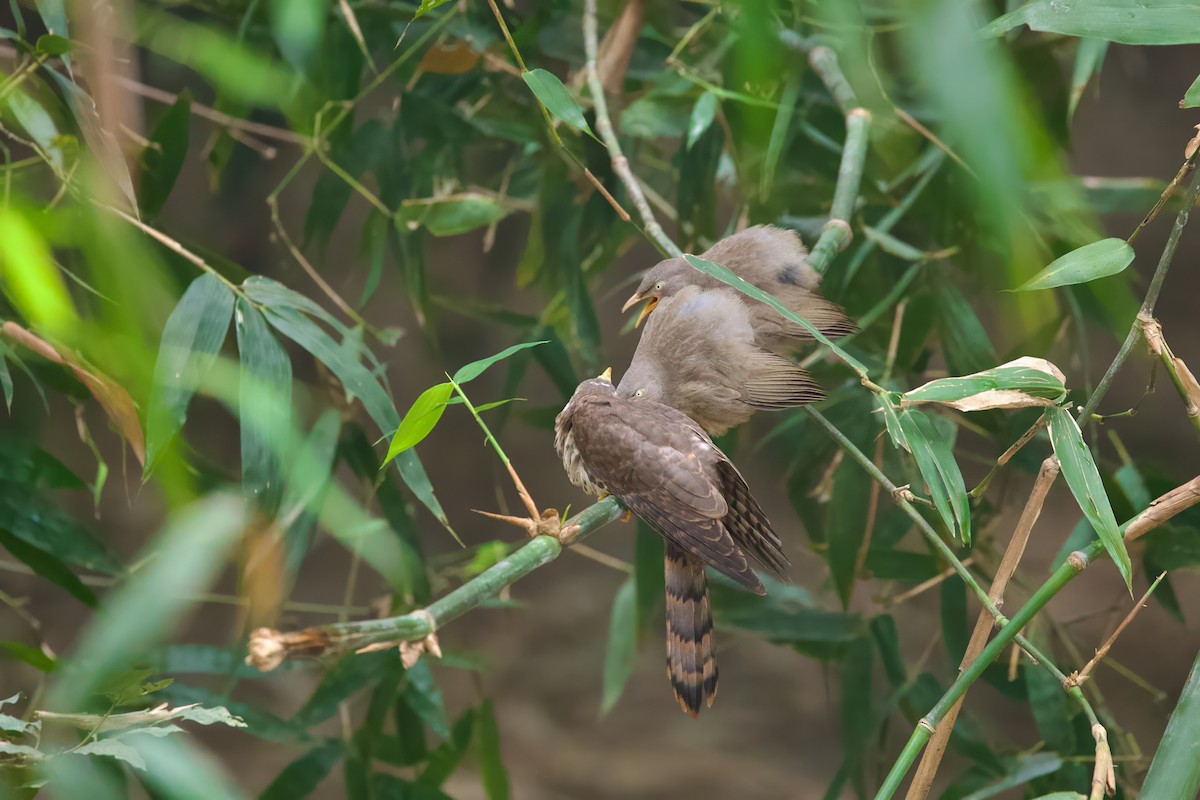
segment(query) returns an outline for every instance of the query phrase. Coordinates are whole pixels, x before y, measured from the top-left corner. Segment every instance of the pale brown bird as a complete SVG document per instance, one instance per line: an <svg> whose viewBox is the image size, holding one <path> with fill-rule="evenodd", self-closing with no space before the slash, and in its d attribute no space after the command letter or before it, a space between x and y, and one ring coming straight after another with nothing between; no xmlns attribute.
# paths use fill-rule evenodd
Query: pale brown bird
<svg viewBox="0 0 1200 800"><path fill-rule="evenodd" d="M756 341L751 310L731 287L703 289L691 284L660 301L644 329L632 361L616 389L623 398L644 398L669 405L696 421L709 435L719 435L747 421L756 411L786 409L822 400L825 393L807 372L779 354L767 350Z"/></svg>
<svg viewBox="0 0 1200 800"><path fill-rule="evenodd" d="M840 306L819 296L820 276L806 263L807 252L795 231L768 225L757 225L723 239L702 254L701 258L725 266L751 284L772 295L790 310L806 319L825 335L834 338L855 332L857 328ZM682 258L673 258L658 263L646 273L637 290L622 307L623 312L640 302L647 301L635 324L639 324L662 302L691 285L705 289L729 287L719 280L697 270ZM737 299L748 308L757 341L764 347L790 353L813 337L805 328L787 319L766 304L736 292Z"/></svg>
<svg viewBox="0 0 1200 800"><path fill-rule="evenodd" d="M596 496L613 495L665 538L667 671L680 707L694 717L715 699L718 678L705 569L707 563L749 591L764 594L763 584L751 569L748 555L773 572L782 575L788 565L781 542L735 466L696 423L675 408L643 398L631 399L619 397L607 372L581 384L555 421L555 447L573 484Z"/></svg>

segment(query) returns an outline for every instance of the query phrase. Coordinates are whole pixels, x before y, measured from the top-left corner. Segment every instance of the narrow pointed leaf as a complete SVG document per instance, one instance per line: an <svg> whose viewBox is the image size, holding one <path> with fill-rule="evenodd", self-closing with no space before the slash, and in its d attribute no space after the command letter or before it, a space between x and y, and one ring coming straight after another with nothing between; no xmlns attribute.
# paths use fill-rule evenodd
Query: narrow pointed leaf
<svg viewBox="0 0 1200 800"><path fill-rule="evenodd" d="M150 472L155 460L184 424L188 406L199 384L211 367L226 336L233 310L234 296L214 275L206 274L193 281L168 319L164 328L157 360L146 425L146 474Z"/></svg>
<svg viewBox="0 0 1200 800"><path fill-rule="evenodd" d="M713 123L718 104L718 98L714 93L706 91L700 96L692 110L688 125L687 138L687 148L690 149L708 129Z"/></svg>
<svg viewBox="0 0 1200 800"><path fill-rule="evenodd" d="M480 705L477 720L478 735L477 740L479 751L478 755L481 777L484 789L489 800L508 800L510 794L508 776L502 758L500 750L499 730L496 721L493 700L487 699Z"/></svg>
<svg viewBox="0 0 1200 800"><path fill-rule="evenodd" d="M552 116L585 133L592 134L581 108L561 81L554 74L542 69L523 72L522 77L536 97Z"/></svg>
<svg viewBox="0 0 1200 800"><path fill-rule="evenodd" d="M1146 2L1142 0L1089 0L1085 2L1064 2L1060 0L1031 0L1019 8L995 20L983 29L986 35L999 35L1020 25L1028 25L1032 30L1062 34L1070 36L1099 38L1118 43L1156 45L1200 43L1200 27L1197 23L1200 4L1186 0L1179 2Z"/></svg>
<svg viewBox="0 0 1200 800"><path fill-rule="evenodd" d="M258 310L243 298L237 301L236 328L240 360L239 409L241 428L242 483L244 497L268 519L274 516L279 507L283 486L282 461L291 424L292 373L290 359Z"/></svg>
<svg viewBox="0 0 1200 800"><path fill-rule="evenodd" d="M345 754L345 747L340 740L330 740L313 748L287 765L259 796L259 800L298 800L309 796L328 775Z"/></svg>
<svg viewBox="0 0 1200 800"><path fill-rule="evenodd" d="M431 387L418 396L406 413L392 438L383 466L401 453L415 446L432 432L443 414L452 391L452 383L444 382Z"/></svg>
<svg viewBox="0 0 1200 800"><path fill-rule="evenodd" d="M969 375L934 380L904 394L901 400L901 406L932 402L947 405L962 411L1053 405L1053 401L1063 396L1066 390L1061 371L1047 360L1024 357L991 369Z"/></svg>
<svg viewBox="0 0 1200 800"><path fill-rule="evenodd" d="M900 423L911 452L917 464L935 507L947 528L963 543L971 543L970 510L964 481L950 446L933 425L933 421L922 412L910 408L899 415Z"/></svg>
<svg viewBox="0 0 1200 800"><path fill-rule="evenodd" d="M636 595L634 578L630 577L623 583L615 596L610 614L608 641L605 653L603 676L603 690L600 714L607 714L618 701L631 674L636 656Z"/></svg>
<svg viewBox="0 0 1200 800"><path fill-rule="evenodd" d="M1050 434L1055 454L1062 468L1062 474L1081 509L1095 531L1131 591L1132 570L1130 558L1092 455L1073 416L1065 408L1048 409Z"/></svg>
<svg viewBox="0 0 1200 800"><path fill-rule="evenodd" d="M548 343L548 340L541 340L522 343L511 346L492 356L472 362L460 368L453 376L453 381L461 385L473 380L494 364L522 350Z"/></svg>
<svg viewBox="0 0 1200 800"><path fill-rule="evenodd" d="M143 152L139 185L141 190L140 207L143 214L153 217L160 211L170 194L182 169L188 150L191 115L191 94L185 89L171 107L163 114L150 137L150 142Z"/></svg>
<svg viewBox="0 0 1200 800"><path fill-rule="evenodd" d="M50 553L21 540L0 526L0 545L9 551L13 556L27 565L38 575L56 585L89 607L95 607L97 600L95 594L61 561Z"/></svg>
<svg viewBox="0 0 1200 800"><path fill-rule="evenodd" d="M1032 291L1083 283L1112 275L1123 271L1134 260L1134 251L1123 239L1109 238L1076 249L1057 259L1014 291Z"/></svg>
<svg viewBox="0 0 1200 800"><path fill-rule="evenodd" d="M412 230L423 226L436 237L452 236L492 224L502 219L510 213L510 209L502 205L490 196L479 193L466 193L442 197L404 200L396 214L396 224L403 229Z"/></svg>
<svg viewBox="0 0 1200 800"><path fill-rule="evenodd" d="M1180 102L1180 108L1191 108L1200 106L1200 77L1197 77L1187 90L1183 98Z"/></svg>
<svg viewBox="0 0 1200 800"><path fill-rule="evenodd" d="M0 209L0 276L6 288L6 293L22 316L37 327L54 335L65 336L78 325L78 317L65 283L54 264L50 249L38 231L24 215L11 208Z"/></svg>
<svg viewBox="0 0 1200 800"><path fill-rule="evenodd" d="M1092 77L1100 72L1109 44L1107 40L1095 38L1082 38L1079 43L1073 70L1071 90L1068 107L1068 119L1072 118L1086 88Z"/></svg>

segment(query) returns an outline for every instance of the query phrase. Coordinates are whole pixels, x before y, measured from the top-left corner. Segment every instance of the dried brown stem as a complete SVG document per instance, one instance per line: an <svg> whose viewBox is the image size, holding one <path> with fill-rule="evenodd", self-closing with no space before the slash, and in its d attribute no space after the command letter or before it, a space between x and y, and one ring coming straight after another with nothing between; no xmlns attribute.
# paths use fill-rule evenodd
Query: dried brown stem
<svg viewBox="0 0 1200 800"><path fill-rule="evenodd" d="M1162 572L1149 587L1141 599L1134 605L1121 622L1082 669L1068 677L1069 685L1078 686L1087 680L1095 667L1107 654L1117 639L1146 604L1149 597L1165 577L1166 572Z"/></svg>
<svg viewBox="0 0 1200 800"><path fill-rule="evenodd" d="M628 0L619 16L605 36L599 47L598 68L601 83L606 91L612 94L619 94L622 88L625 75L644 19L644 7L643 0Z"/></svg>
<svg viewBox="0 0 1200 800"><path fill-rule="evenodd" d="M1150 531L1164 524L1176 515L1200 502L1200 476L1197 476L1153 501L1150 506L1135 517L1126 527L1124 538L1127 543L1136 540Z"/></svg>
<svg viewBox="0 0 1200 800"><path fill-rule="evenodd" d="M1052 456L1044 460L1023 511L999 565L989 590L989 597L998 609L1003 606L1005 591L1024 553L1031 531L1039 516L1049 491L1060 472L1060 466L1056 458ZM938 725L925 750L907 794L907 800L922 800L927 796L943 757L964 698L965 693L949 710ZM960 671L971 665L984 649L994 624L991 614L985 609L979 615L960 666Z"/></svg>
<svg viewBox="0 0 1200 800"><path fill-rule="evenodd" d="M1161 324L1151 315L1139 314L1138 321L1151 352L1161 360L1169 373L1176 388L1184 402L1187 418L1200 434L1200 383L1183 360L1175 356L1164 337Z"/></svg>

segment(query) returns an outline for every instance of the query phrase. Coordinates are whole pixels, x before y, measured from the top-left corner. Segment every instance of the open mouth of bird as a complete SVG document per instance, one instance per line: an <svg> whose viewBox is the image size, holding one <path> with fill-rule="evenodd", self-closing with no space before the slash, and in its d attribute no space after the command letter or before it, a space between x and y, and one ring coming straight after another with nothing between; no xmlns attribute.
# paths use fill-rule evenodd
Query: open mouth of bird
<svg viewBox="0 0 1200 800"><path fill-rule="evenodd" d="M640 311L634 323L635 328L639 327L654 309L660 300L656 297L650 297Z"/></svg>

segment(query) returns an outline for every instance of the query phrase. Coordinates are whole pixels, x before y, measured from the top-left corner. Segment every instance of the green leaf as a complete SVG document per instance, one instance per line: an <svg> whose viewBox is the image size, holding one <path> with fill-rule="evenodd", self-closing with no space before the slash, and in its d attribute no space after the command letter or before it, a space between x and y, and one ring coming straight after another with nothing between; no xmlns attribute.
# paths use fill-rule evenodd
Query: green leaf
<svg viewBox="0 0 1200 800"><path fill-rule="evenodd" d="M922 412L910 408L899 415L900 424L912 454L938 513L948 530L966 545L971 541L970 508L964 481L953 454L952 446L935 428L932 419Z"/></svg>
<svg viewBox="0 0 1200 800"><path fill-rule="evenodd" d="M867 756L874 727L874 713L872 707L872 677L874 669L874 644L869 636L858 637L849 645L843 665L841 700L841 731L843 762L851 780L856 786L863 787L863 769L868 760Z"/></svg>
<svg viewBox="0 0 1200 800"><path fill-rule="evenodd" d="M447 0L421 0L420 5L413 18L414 20L431 10L434 10L449 1Z"/></svg>
<svg viewBox="0 0 1200 800"><path fill-rule="evenodd" d="M581 108L561 81L553 74L543 69L535 69L521 74L525 82L540 102L552 116L583 132L594 136L585 118Z"/></svg>
<svg viewBox="0 0 1200 800"><path fill-rule="evenodd" d="M10 370L8 364L8 358L13 357L12 351L6 346L0 343L0 387L2 387L6 406L11 414L13 391L13 382Z"/></svg>
<svg viewBox="0 0 1200 800"><path fill-rule="evenodd" d="M391 400L370 371L355 359L348 358L344 349L340 347L320 328L293 308L287 307L268 307L266 315L268 322L280 332L306 350L331 370L349 394L360 399L369 414L383 433L399 428L400 419ZM394 459L405 483L442 524L449 529L449 523L421 462L413 450L407 450Z"/></svg>
<svg viewBox="0 0 1200 800"><path fill-rule="evenodd" d="M145 771L148 767L139 752L131 746L117 739L108 738L94 740L74 749L72 752L79 755L100 755L115 758L128 764L138 770Z"/></svg>
<svg viewBox="0 0 1200 800"><path fill-rule="evenodd" d="M59 504L52 502L33 490L26 484L0 480L0 528L23 542L67 563L112 574L121 572L121 564L112 554L103 541L93 535Z"/></svg>
<svg viewBox="0 0 1200 800"><path fill-rule="evenodd" d="M639 519L636 536L634 570L637 630L639 639L651 633L656 634L662 624L662 609L665 588L664 559L664 543L662 538L645 523Z"/></svg>
<svg viewBox="0 0 1200 800"><path fill-rule="evenodd" d="M345 747L340 740L332 739L318 745L287 765L259 796L259 800L298 800L309 796L328 775L345 754Z"/></svg>
<svg viewBox="0 0 1200 800"><path fill-rule="evenodd" d="M1061 791L1039 796L1036 800L1087 800L1086 796L1077 792L1065 791Z"/></svg>
<svg viewBox="0 0 1200 800"><path fill-rule="evenodd" d="M405 415L392 438L383 466L401 453L415 446L430 434L442 416L453 390L452 383L444 382L426 389L413 403Z"/></svg>
<svg viewBox="0 0 1200 800"><path fill-rule="evenodd" d="M35 4L46 28L50 34L69 40L70 32L67 19L64 0L35 0ZM70 61L69 56L64 55L64 62L70 70Z"/></svg>
<svg viewBox="0 0 1200 800"><path fill-rule="evenodd" d="M487 698L480 706L477 720L478 734L479 762L482 784L489 800L508 800L510 794L508 777L500 752L499 733L495 717L493 701Z"/></svg>
<svg viewBox="0 0 1200 800"><path fill-rule="evenodd" d="M226 495L215 495L191 505L174 515L163 532L154 539L140 569L116 592L108 596L94 619L81 636L65 674L52 691L50 706L74 709L106 679L144 652L146 647L165 635L193 601L194 597L213 580L225 563L226 554L244 527L240 504Z"/></svg>
<svg viewBox="0 0 1200 800"><path fill-rule="evenodd" d="M1122 239L1108 238L1078 248L1057 259L1014 291L1031 291L1083 283L1116 274L1124 270L1134 259L1134 250Z"/></svg>
<svg viewBox="0 0 1200 800"><path fill-rule="evenodd" d="M1061 2L1057 0L1029 0L1025 5L995 20L984 28L985 35L1000 35L1020 25L1026 25L1033 30L1079 37L1089 37L1127 44L1162 45L1200 43L1200 4L1186 0L1147 3L1143 0L1089 0L1085 2Z"/></svg>
<svg viewBox="0 0 1200 800"><path fill-rule="evenodd" d="M1200 563L1200 530L1189 526L1165 526L1148 533L1144 538L1146 545L1145 557L1158 571L1197 567Z"/></svg>
<svg viewBox="0 0 1200 800"><path fill-rule="evenodd" d="M944 277L934 282L934 291L942 332L941 339L947 361L952 373L963 374L985 371L997 363L996 353L986 331L968 300L963 295L952 283Z"/></svg>
<svg viewBox="0 0 1200 800"><path fill-rule="evenodd" d="M899 645L899 636L894 618L887 614L881 614L871 619L869 626L879 651L884 671L893 687L899 688L907 683L907 670Z"/></svg>
<svg viewBox="0 0 1200 800"><path fill-rule="evenodd" d="M967 609L966 585L955 575L942 583L940 591L941 625L943 640L950 661L954 664L961 663L966 651L970 634Z"/></svg>
<svg viewBox="0 0 1200 800"><path fill-rule="evenodd" d="M634 577L632 576L623 583L615 596L610 614L608 640L605 653L603 677L603 690L601 706L601 715L607 714L619 699L632 672L637 653L636 644L637 635L636 620L636 594Z"/></svg>
<svg viewBox="0 0 1200 800"><path fill-rule="evenodd" d="M271 31L280 50L297 72L304 72L313 53L319 44L325 28L327 9L327 0L271 0L270 7Z"/></svg>
<svg viewBox="0 0 1200 800"><path fill-rule="evenodd" d="M866 535L872 482L869 476L852 460L842 460L835 471L832 486L832 494L826 507L825 524L828 547L828 561L834 584L843 607L848 607L857 575L859 554Z"/></svg>
<svg viewBox="0 0 1200 800"><path fill-rule="evenodd" d="M286 560L291 575L297 572L309 547L312 528L319 512L323 508L329 486L341 425L339 410L330 408L321 415L290 461L284 492L278 517L290 521L284 533Z"/></svg>
<svg viewBox="0 0 1200 800"><path fill-rule="evenodd" d="M71 44L69 40L61 36L53 34L47 34L39 36L35 44L35 50L40 54L51 56L59 56L69 52L71 49Z"/></svg>
<svg viewBox="0 0 1200 800"><path fill-rule="evenodd" d="M1110 43L1102 39L1090 38L1085 38L1080 40L1077 50L1073 70L1071 92L1068 107L1068 119L1072 118L1080 100L1091 78L1100 72Z"/></svg>
<svg viewBox="0 0 1200 800"><path fill-rule="evenodd" d="M692 110L688 125L686 145L689 150L701 136L706 132L713 122L718 105L718 98L713 92L705 91L698 99Z"/></svg>
<svg viewBox="0 0 1200 800"><path fill-rule="evenodd" d="M1083 513L1097 533L1105 549L1113 560L1131 593L1132 570L1130 558L1092 455L1073 416L1065 409L1053 408L1048 410L1053 448L1062 468L1062 473Z"/></svg>
<svg viewBox="0 0 1200 800"><path fill-rule="evenodd" d="M1001 794L1012 788L1024 786L1034 779L1057 772L1063 765L1062 758L1056 753L1035 753L1018 757L1015 769L1005 776L966 796L962 800L984 800Z"/></svg>
<svg viewBox="0 0 1200 800"><path fill-rule="evenodd" d="M309 728L332 717L337 711L340 704L358 691L372 685L381 678L386 665L398 658L395 652L385 650L361 654L351 654L343 657L326 672L311 696L290 721L294 724Z"/></svg>
<svg viewBox="0 0 1200 800"><path fill-rule="evenodd" d="M999 408L1015 408L1033 406L1050 406L1066 392L1060 372L1051 364L1043 359L1025 357L994 368L969 375L933 380L901 396L901 406L930 402L941 403L962 411L972 411Z"/></svg>
<svg viewBox="0 0 1200 800"><path fill-rule="evenodd" d="M60 135L59 126L55 120L42 104L19 88L13 88L9 91L6 101L15 118L52 165L61 171L65 168L66 156L63 149L68 137Z"/></svg>
<svg viewBox="0 0 1200 800"><path fill-rule="evenodd" d="M473 708L467 710L455 723L444 743L429 753L426 766L417 779L419 784L439 788L454 771L465 753L474 734L477 711Z"/></svg>
<svg viewBox="0 0 1200 800"><path fill-rule="evenodd" d="M410 199L402 201L395 218L397 226L411 230L423 227L436 237L452 236L495 223L507 216L511 212L488 195L476 193L463 193L440 198Z"/></svg>
<svg viewBox="0 0 1200 800"><path fill-rule="evenodd" d="M492 356L472 362L460 368L454 375L452 380L461 385L475 379L490 367L499 361L503 360L520 351L533 347L548 343L548 339L521 343L511 346Z"/></svg>
<svg viewBox="0 0 1200 800"><path fill-rule="evenodd" d="M1075 732L1071 721L1077 710L1071 706L1067 695L1059 681L1039 666L1026 664L1024 669L1029 706L1040 734L1048 748L1060 753L1075 753Z"/></svg>
<svg viewBox="0 0 1200 800"><path fill-rule="evenodd" d="M1194 82L1189 86L1184 97L1180 102L1180 108L1192 108L1200 106L1200 76L1198 76Z"/></svg>
<svg viewBox="0 0 1200 800"><path fill-rule="evenodd" d="M428 662L422 659L407 671L408 681L404 694L405 701L435 734L444 738L452 736L447 719L442 692L436 685Z"/></svg>
<svg viewBox="0 0 1200 800"><path fill-rule="evenodd" d="M12 207L0 208L0 273L7 295L24 318L48 333L57 336L66 336L79 325L79 320L65 284L54 264L50 249L42 237L27 218Z"/></svg>
<svg viewBox="0 0 1200 800"><path fill-rule="evenodd" d="M159 120L142 155L142 166L139 183L141 191L140 207L143 214L152 217L159 213L169 196L182 169L188 151L191 116L191 93L185 88L177 99Z"/></svg>
<svg viewBox="0 0 1200 800"><path fill-rule="evenodd" d="M97 600L95 594L60 560L46 551L23 541L0 527L0 544L15 557L30 567L38 575L62 589L89 607L95 607Z"/></svg>
<svg viewBox="0 0 1200 800"><path fill-rule="evenodd" d="M144 474L148 475L165 447L184 425L188 406L198 386L210 369L227 334L234 304L234 294L212 274L205 274L193 281L169 317L164 327L157 359L146 424L146 458Z"/></svg>
<svg viewBox="0 0 1200 800"><path fill-rule="evenodd" d="M53 672L57 667L57 662L40 649L20 642L12 641L0 641L0 649L10 656L31 666L45 673Z"/></svg>
<svg viewBox="0 0 1200 800"><path fill-rule="evenodd" d="M261 313L242 297L237 300L236 329L240 361L239 393L239 411L241 430L242 484L244 498L267 519L273 518L280 507L284 484L283 465L291 424L292 371L289 357L271 331Z"/></svg>

